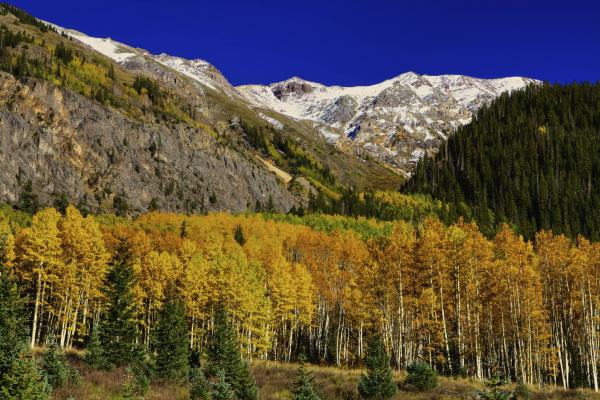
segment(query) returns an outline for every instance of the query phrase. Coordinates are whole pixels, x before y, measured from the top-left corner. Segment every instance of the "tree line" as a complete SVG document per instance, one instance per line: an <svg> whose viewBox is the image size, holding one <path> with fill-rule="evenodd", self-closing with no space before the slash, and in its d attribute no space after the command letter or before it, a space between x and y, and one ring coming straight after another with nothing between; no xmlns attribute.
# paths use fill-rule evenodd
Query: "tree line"
<svg viewBox="0 0 600 400"><path fill-rule="evenodd" d="M145 349L156 349L161 311L171 291L175 291L185 311L186 333L191 348L200 351L207 349L214 329L218 303L227 309L240 342L242 357L293 362L303 353L311 362L359 366L365 358L368 337L379 335L396 369L422 361L441 374L488 378L500 370L504 376L534 384L598 387L600 276L600 244L542 231L529 243L504 224L493 239L487 239L473 223L458 222L449 226L432 217L415 226L403 221L391 223L377 235L362 235L351 228L329 232L252 215L211 214L203 217L150 212L132 221L112 216L84 217L70 205L63 216L51 207L34 214L29 227L19 228L5 219L0 230L2 262L12 270L28 296L30 315L30 346L45 344L53 336L61 347L85 347L95 327L107 318L109 298L104 288L111 261L117 256L130 258L132 292L127 304L135 320L135 340Z"/></svg>

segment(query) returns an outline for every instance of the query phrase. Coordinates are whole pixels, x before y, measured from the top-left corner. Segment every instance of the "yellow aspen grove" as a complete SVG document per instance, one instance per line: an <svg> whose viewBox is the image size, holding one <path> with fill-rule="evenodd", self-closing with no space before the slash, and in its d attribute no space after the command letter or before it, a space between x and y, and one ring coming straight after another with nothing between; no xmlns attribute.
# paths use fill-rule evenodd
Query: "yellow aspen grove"
<svg viewBox="0 0 600 400"><path fill-rule="evenodd" d="M149 348L152 329L156 324L158 313L162 307L168 285L173 283L182 272L182 268L178 257L165 251L159 252L152 250L147 254L139 258L134 267L137 277L134 289L134 294L141 314L139 323L142 331L144 345Z"/></svg>
<svg viewBox="0 0 600 400"><path fill-rule="evenodd" d="M556 381L560 382L565 389L571 387L572 371L572 354L568 351L573 345L573 327L571 317L571 311L573 310L572 277L570 273L570 242L565 236L556 236L550 231L540 231L536 237L536 249L539 260L539 269L543 287L544 305L549 314L549 318L551 330L551 342L554 355L551 360L558 360L558 366L550 365L552 378Z"/></svg>
<svg viewBox="0 0 600 400"><path fill-rule="evenodd" d="M579 284L578 289L580 293L581 319L581 333L579 346L582 355L582 359L586 365L585 372L587 386L592 387L597 393L599 390L599 375L598 371L600 363L600 246L597 242L593 244L581 237L578 240L577 251L584 254L579 263L575 262L575 268L576 280ZM573 262L579 259L573 256Z"/></svg>
<svg viewBox="0 0 600 400"><path fill-rule="evenodd" d="M80 339L84 339L89 329L88 325L90 306L94 312L95 302L99 300L99 288L106 272L108 257L106 253L99 226L91 216L84 218L76 208L69 205L60 223L63 264L64 271L60 285L64 290L61 307L66 321L63 325L65 329L60 336L60 345L71 347L76 334L80 334Z"/></svg>
<svg viewBox="0 0 600 400"><path fill-rule="evenodd" d="M494 239L494 253L496 270L501 274L496 277L500 291L496 300L495 311L496 326L500 328L500 335L496 335L497 359L506 376L532 383L539 381L545 372L540 364L539 351L548 347L548 321L546 313L543 307L541 278L537 271L537 260L534 254L532 244L524 241L522 237L517 235L504 225Z"/></svg>
<svg viewBox="0 0 600 400"><path fill-rule="evenodd" d="M53 208L49 208L39 212L33 216L31 226L20 231L16 240L17 246L17 260L21 277L33 288L34 296L33 314L30 346L34 347L40 337L40 333L43 328L40 324L44 309L46 291L51 292L52 287L60 278L56 273L62 265L62 251L60 233L58 225L62 216Z"/></svg>
<svg viewBox="0 0 600 400"><path fill-rule="evenodd" d="M364 278L366 289L371 293L373 300L372 314L381 318L382 330L386 333L382 336L389 344L396 366L400 368L405 368L416 360L418 346L409 338L413 335L415 315L415 298L408 283L414 270L416 237L415 229L407 222L397 222L389 237L381 237L371 243L371 254L373 261L372 276ZM359 344L359 356L362 356L363 342L361 333Z"/></svg>
<svg viewBox="0 0 600 400"><path fill-rule="evenodd" d="M305 353L312 361L338 365L360 365L365 356L366 338L379 334L395 368L405 368L416 362L425 362L439 373L485 379L500 371L504 376L531 384L598 389L600 353L600 245L579 237L576 241L541 230L533 242L528 242L504 224L492 240L485 237L474 223L458 222L448 226L431 216L416 224L400 221L389 223L312 214L307 220L271 220L272 216L211 214L205 216L152 212L130 220L107 217L84 217L71 205L62 217L54 208L35 213L29 227L19 228L0 218L0 256L4 265L12 265L31 299L32 345L41 344L52 333L64 347L80 347L94 325L101 323L106 305L102 292L109 254L115 253L118 243L127 240L133 256L133 297L139 332L137 341L152 350L159 313L167 292L174 288L184 303L191 347L203 352L215 327L215 311L224 305L239 337L240 353L247 359L257 358L292 362Z"/></svg>
<svg viewBox="0 0 600 400"><path fill-rule="evenodd" d="M440 346L440 350L435 351L437 360L442 364L441 368L451 374L453 373L453 362L450 349L450 323L448 314L451 309L451 293L452 285L449 279L451 266L451 261L448 255L447 230L439 220L428 217L423 223L416 251L417 263L422 286L431 289L431 293L426 297L430 302L435 300L437 304L433 305L430 316L440 324L442 331L442 340L430 343L430 348L435 343Z"/></svg>
<svg viewBox="0 0 600 400"><path fill-rule="evenodd" d="M483 366L484 354L482 335L485 300L483 286L491 268L494 268L492 245L479 231L474 223L466 224L461 221L459 225L465 236L459 234L455 237L461 245L456 248L459 252L455 254L456 260L462 265L455 265L455 272L459 272L461 280L457 280L455 296L457 310L456 314L457 326L456 344L458 348L459 366L463 373L482 379L484 370Z"/></svg>

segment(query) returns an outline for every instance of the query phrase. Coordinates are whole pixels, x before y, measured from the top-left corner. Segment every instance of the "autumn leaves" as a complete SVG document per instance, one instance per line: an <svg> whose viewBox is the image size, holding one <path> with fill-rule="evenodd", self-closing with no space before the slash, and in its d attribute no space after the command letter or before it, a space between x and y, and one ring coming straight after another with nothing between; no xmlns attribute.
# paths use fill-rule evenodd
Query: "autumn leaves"
<svg viewBox="0 0 600 400"><path fill-rule="evenodd" d="M261 215L237 216L218 214L199 216L157 213L146 214L133 221L108 217L84 217L71 206L63 217L51 208L34 215L31 226L13 231L4 229L2 252L5 263L13 267L30 294L32 314L32 344L41 343L53 333L65 348L83 342L94 324L102 319L105 303L101 289L109 258L119 241L127 239L134 259L135 283L133 289L140 343L152 348L158 317L167 289L174 283L186 307L190 342L194 348L204 349L213 326L215 304L224 304L238 333L243 354L247 357L291 361L305 353L311 361L342 365L362 363L369 337L379 333L396 367L404 368L416 362L426 362L440 372L484 378L501 369L503 375L529 382L595 387L597 382L600 306L600 246L581 239L575 243L547 232L538 233L535 245L525 241L505 225L491 241L482 235L474 224L460 222L448 227L435 219L426 219L416 227L400 220L372 235L373 226L356 225L354 230L319 231L302 225L265 220Z"/></svg>

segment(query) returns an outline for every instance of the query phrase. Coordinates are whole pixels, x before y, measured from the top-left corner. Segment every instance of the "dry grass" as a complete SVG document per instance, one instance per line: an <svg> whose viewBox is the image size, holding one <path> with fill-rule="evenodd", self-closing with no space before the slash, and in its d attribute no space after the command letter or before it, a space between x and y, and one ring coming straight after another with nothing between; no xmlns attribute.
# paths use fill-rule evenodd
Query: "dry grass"
<svg viewBox="0 0 600 400"><path fill-rule="evenodd" d="M77 385L71 385L54 392L52 399L57 400L119 400L125 377L125 368L109 371L96 371L86 366L79 353L69 353L69 360L78 370L81 376L81 382ZM254 361L251 366L259 388L259 399L264 400L290 400L298 365L261 361ZM469 379L459 378L455 379L439 378L439 387L428 392L419 392L402 386L405 376L404 372L396 372L393 377L399 384L400 390L393 400L437 400L476 399L478 393L483 387L481 382ZM358 400L357 384L362 370L316 366L307 367L313 374L317 386L324 400ZM558 388L530 388L532 400L554 400L579 399L600 400L600 395L588 390L564 391ZM159 383L154 383L145 399L150 400L185 400L188 395L187 389L181 386Z"/></svg>
<svg viewBox="0 0 600 400"><path fill-rule="evenodd" d="M52 396L52 400L65 400L69 399L80 400L120 400L126 376L126 368L120 368L110 371L101 371L90 368L81 359L81 354L78 352L72 352L68 354L69 362L79 371L80 377L80 383L66 386L55 391ZM177 385L161 383L153 383L148 393L145 397L146 400L188 400L188 395L187 388Z"/></svg>

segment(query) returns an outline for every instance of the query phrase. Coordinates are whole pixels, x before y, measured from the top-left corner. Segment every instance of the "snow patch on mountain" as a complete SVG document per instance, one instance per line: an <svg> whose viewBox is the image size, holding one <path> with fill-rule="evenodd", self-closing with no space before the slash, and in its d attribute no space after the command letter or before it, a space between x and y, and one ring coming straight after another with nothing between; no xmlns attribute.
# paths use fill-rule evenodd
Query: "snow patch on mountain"
<svg viewBox="0 0 600 400"><path fill-rule="evenodd" d="M280 130L284 128L284 126L281 122L276 119L269 116L263 113L259 112L258 115L261 118L266 121L274 127Z"/></svg>
<svg viewBox="0 0 600 400"><path fill-rule="evenodd" d="M66 29L50 23L60 33L68 36L90 47L96 51L119 63L123 63L132 58L138 56L146 57L178 72L203 85L212 89L221 91L231 96L239 96L237 92L221 73L212 65L204 60L198 59L190 60L166 54L154 55L145 50L135 48L113 40L110 38L98 38L89 36L76 30Z"/></svg>
<svg viewBox="0 0 600 400"><path fill-rule="evenodd" d="M110 38L97 38L88 36L76 30L66 29L51 23L43 21L47 24L55 28L59 33L64 34L85 44L92 48L98 52L115 61L120 63L139 54L139 50L130 47L124 44L115 41Z"/></svg>

